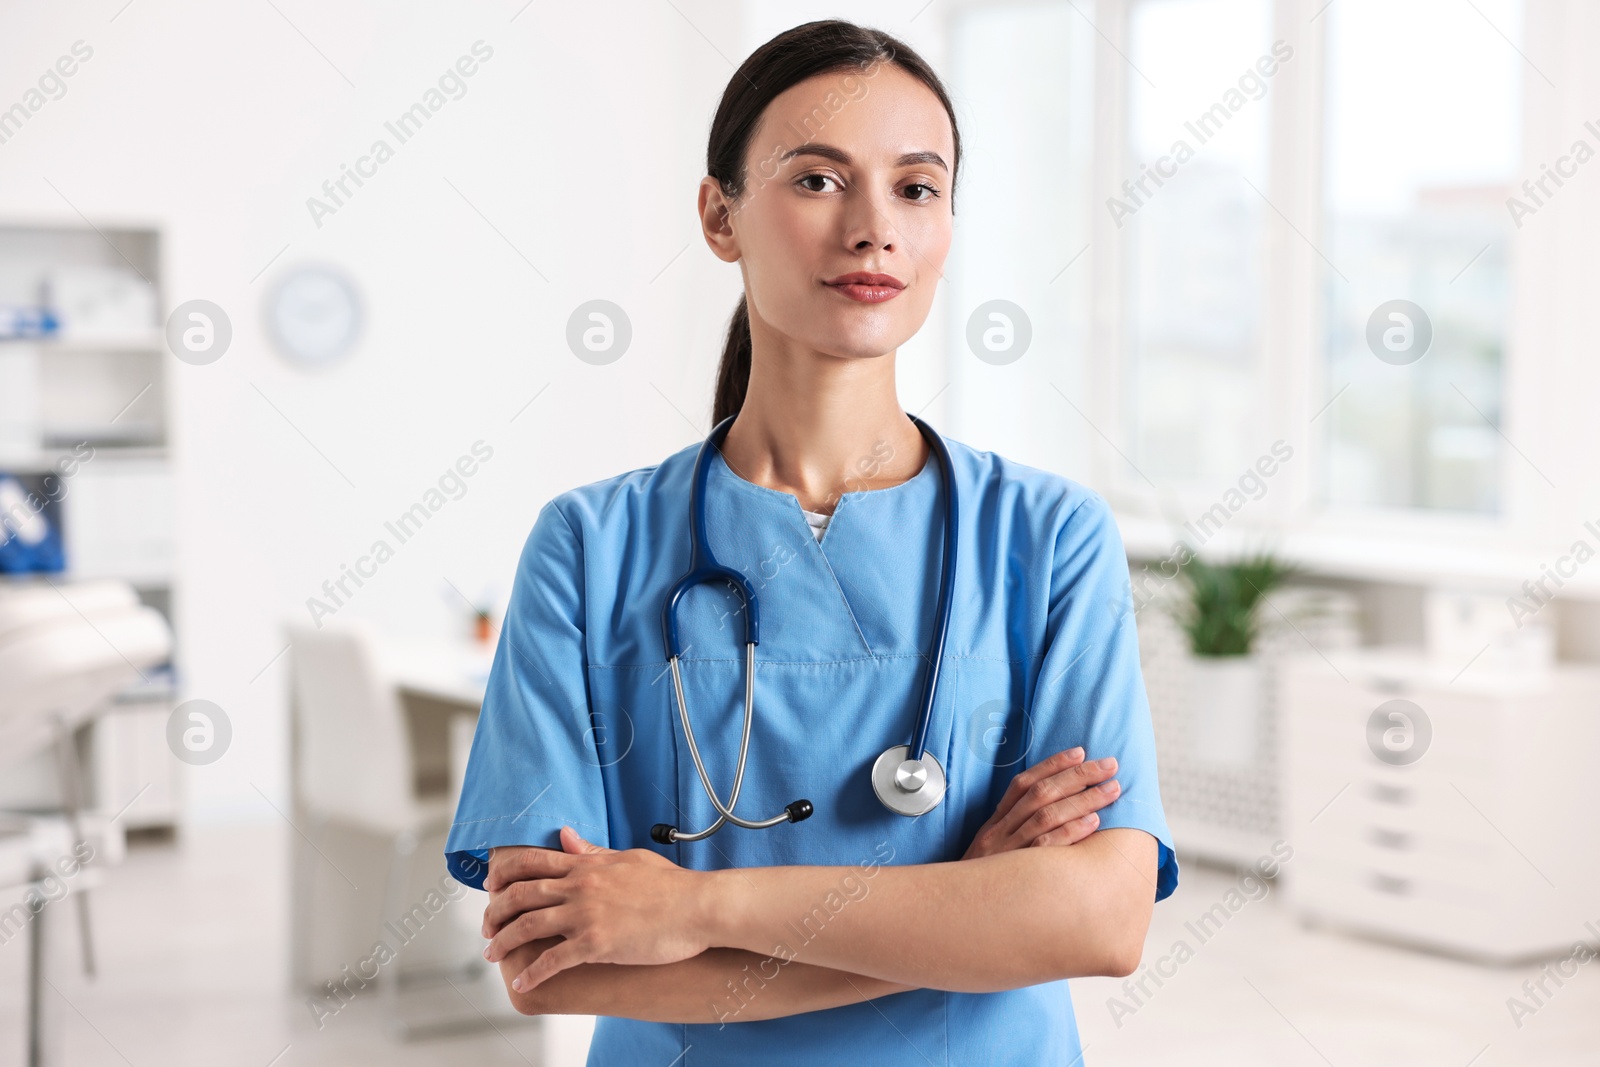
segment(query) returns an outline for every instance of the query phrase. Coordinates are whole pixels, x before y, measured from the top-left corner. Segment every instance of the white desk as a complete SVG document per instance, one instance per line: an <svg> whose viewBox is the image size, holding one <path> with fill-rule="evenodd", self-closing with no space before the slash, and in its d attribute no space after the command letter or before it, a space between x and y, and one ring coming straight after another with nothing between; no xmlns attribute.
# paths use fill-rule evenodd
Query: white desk
<svg viewBox="0 0 1600 1067"><path fill-rule="evenodd" d="M494 654L494 645L467 641L384 638L379 649L381 667L398 689L411 727L419 788L426 790L447 788L452 798L458 798L465 775L466 761Z"/></svg>
<svg viewBox="0 0 1600 1067"><path fill-rule="evenodd" d="M465 641L450 641L384 638L379 650L385 672L404 693L470 708L474 713L481 703L494 653L494 645Z"/></svg>

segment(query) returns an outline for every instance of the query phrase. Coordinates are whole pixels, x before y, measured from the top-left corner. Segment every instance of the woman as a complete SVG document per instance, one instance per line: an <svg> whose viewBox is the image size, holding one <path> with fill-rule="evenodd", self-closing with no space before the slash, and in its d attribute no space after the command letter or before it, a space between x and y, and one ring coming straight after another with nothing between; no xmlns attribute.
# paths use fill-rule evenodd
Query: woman
<svg viewBox="0 0 1600 1067"><path fill-rule="evenodd" d="M666 668L661 606L690 563L690 497L699 441L655 465L563 493L542 509L524 548L446 853L454 875L491 893L483 931L521 1012L599 1014L590 1064L1078 1063L1080 1043L1064 978L1132 973L1156 902L1174 891L1178 870L1161 806L1123 546L1105 500L1079 484L946 439L955 493L947 495L940 452L896 400L895 351L924 324L950 243L959 139L947 93L926 63L893 37L833 20L788 30L757 50L730 80L713 123L699 206L705 240L720 259L739 263L745 286L719 371L713 424L733 419L717 451L706 450L705 531L716 556L751 582L761 608L748 765L734 813L759 820L806 797L815 814L762 830L728 827L703 840L652 841L656 823L688 834L718 818L687 749L675 685L680 683L710 781L728 803L745 715L745 604L727 584L696 585L677 606L680 679ZM880 752L911 740L936 635L947 501L958 500L951 614L925 747L949 779L940 803L912 818L880 804L870 771Z"/></svg>

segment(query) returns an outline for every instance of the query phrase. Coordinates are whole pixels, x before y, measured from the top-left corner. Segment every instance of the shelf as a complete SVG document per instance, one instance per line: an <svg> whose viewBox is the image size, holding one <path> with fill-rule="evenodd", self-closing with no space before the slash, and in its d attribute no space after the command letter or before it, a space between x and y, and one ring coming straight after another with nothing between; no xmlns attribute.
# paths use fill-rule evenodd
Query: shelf
<svg viewBox="0 0 1600 1067"><path fill-rule="evenodd" d="M167 446L163 444L117 445L88 441L94 450L93 463L103 460L122 461L157 461L164 462L170 459L171 455ZM54 456L72 455L72 447L59 447L45 450L43 454Z"/></svg>
<svg viewBox="0 0 1600 1067"><path fill-rule="evenodd" d="M94 571L74 570L69 567L67 571L53 572L29 572L17 574L0 572L0 595L9 587L16 587L39 583L46 579L57 586L86 581L113 580L125 582L139 592L170 592L176 579L170 570L147 569L142 571L129 569Z"/></svg>
<svg viewBox="0 0 1600 1067"><path fill-rule="evenodd" d="M178 687L175 675L170 664L150 669L147 673L149 680L135 683L117 694L113 699L113 704L124 707L152 703L164 703L175 702L178 696Z"/></svg>
<svg viewBox="0 0 1600 1067"><path fill-rule="evenodd" d="M59 584L73 582L111 579L123 581L140 591L170 590L175 580L174 574L169 569L153 569L139 570L128 568L93 571L75 570L50 574L50 580Z"/></svg>
<svg viewBox="0 0 1600 1067"><path fill-rule="evenodd" d="M90 335L81 336L59 335L41 338L8 339L5 343L33 344L40 352L89 353L160 353L166 351L165 336L161 331L151 329L124 334Z"/></svg>
<svg viewBox="0 0 1600 1067"><path fill-rule="evenodd" d="M105 427L99 424L85 424L75 427L48 427L45 433L41 452L70 453L78 443L85 443L95 448L97 458L102 450L119 452L161 450L165 448L162 438L162 427L133 425L129 429L134 431L115 436L103 434Z"/></svg>
<svg viewBox="0 0 1600 1067"><path fill-rule="evenodd" d="M0 454L0 471L14 474L55 473L60 460L74 455L71 447L43 448L31 454ZM168 462L172 456L164 445L112 445L88 441L94 450L92 460L96 464L107 462Z"/></svg>

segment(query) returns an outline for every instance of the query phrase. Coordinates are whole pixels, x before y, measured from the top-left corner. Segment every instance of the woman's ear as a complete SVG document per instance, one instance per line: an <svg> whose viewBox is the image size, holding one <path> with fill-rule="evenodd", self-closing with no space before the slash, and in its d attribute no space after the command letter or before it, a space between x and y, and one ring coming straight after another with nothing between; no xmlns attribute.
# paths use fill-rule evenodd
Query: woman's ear
<svg viewBox="0 0 1600 1067"><path fill-rule="evenodd" d="M707 175L700 184L698 198L698 207L701 220L703 236L714 254L725 262L736 262L743 256L731 223L736 205L726 197L718 180Z"/></svg>

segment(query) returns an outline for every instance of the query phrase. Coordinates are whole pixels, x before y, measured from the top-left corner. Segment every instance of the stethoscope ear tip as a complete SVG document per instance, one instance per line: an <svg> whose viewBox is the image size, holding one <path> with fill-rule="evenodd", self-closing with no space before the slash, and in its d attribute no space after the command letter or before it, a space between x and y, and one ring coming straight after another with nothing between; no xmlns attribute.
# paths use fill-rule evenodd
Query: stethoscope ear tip
<svg viewBox="0 0 1600 1067"><path fill-rule="evenodd" d="M800 822L810 817L814 811L812 803L806 799L799 799L787 805L785 809L791 822Z"/></svg>
<svg viewBox="0 0 1600 1067"><path fill-rule="evenodd" d="M651 839L660 844L673 844L677 828L664 823L653 824L650 833Z"/></svg>

